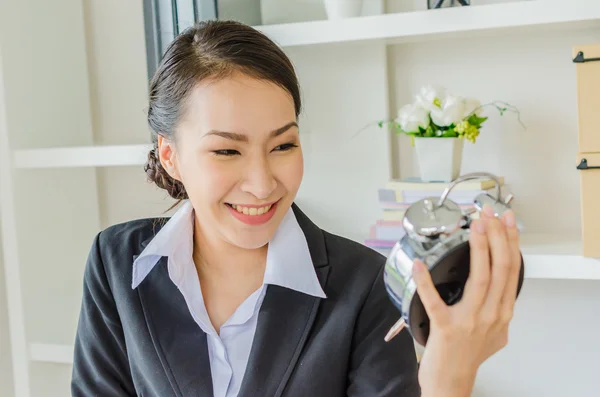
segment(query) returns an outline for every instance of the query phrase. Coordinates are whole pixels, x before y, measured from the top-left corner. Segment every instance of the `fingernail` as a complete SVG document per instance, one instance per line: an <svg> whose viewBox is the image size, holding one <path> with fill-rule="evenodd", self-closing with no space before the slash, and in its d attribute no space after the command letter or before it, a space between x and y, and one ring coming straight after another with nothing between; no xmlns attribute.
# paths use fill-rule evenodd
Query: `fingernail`
<svg viewBox="0 0 600 397"><path fill-rule="evenodd" d="M506 227L515 227L516 223L516 220L514 212L512 210L508 210L503 214L502 219L503 222Z"/></svg>
<svg viewBox="0 0 600 397"><path fill-rule="evenodd" d="M384 339L386 341L384 342L389 342L391 340L400 333L405 326L405 323L403 319L400 319L391 327Z"/></svg>
<svg viewBox="0 0 600 397"><path fill-rule="evenodd" d="M491 206L486 204L483 208L483 211L485 215L491 218L493 218L495 217L495 213Z"/></svg>
<svg viewBox="0 0 600 397"><path fill-rule="evenodd" d="M481 220L474 220L472 223L473 229L477 232L483 234L485 233L485 223Z"/></svg>

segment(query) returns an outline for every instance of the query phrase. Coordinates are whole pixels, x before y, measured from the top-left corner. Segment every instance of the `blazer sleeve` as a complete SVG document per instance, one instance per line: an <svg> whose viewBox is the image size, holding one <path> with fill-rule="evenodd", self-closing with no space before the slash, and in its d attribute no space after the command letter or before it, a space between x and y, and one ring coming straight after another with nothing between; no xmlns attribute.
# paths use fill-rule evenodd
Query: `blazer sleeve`
<svg viewBox="0 0 600 397"><path fill-rule="evenodd" d="M100 233L95 238L88 257L84 274L82 303L76 336L74 351L74 362L72 374L71 389L72 397L110 396L121 397L136 395L129 367L123 331L113 296L110 289L101 256Z"/></svg>
<svg viewBox="0 0 600 397"><path fill-rule="evenodd" d="M389 342L384 342L384 337L390 328L400 317L400 313L392 303L387 294L383 280L383 266L373 284L370 292L359 314L355 328L352 353L350 361L349 382L347 393L348 397L417 397L421 395L420 387L418 381L418 368L414 343L408 331L404 330Z"/></svg>

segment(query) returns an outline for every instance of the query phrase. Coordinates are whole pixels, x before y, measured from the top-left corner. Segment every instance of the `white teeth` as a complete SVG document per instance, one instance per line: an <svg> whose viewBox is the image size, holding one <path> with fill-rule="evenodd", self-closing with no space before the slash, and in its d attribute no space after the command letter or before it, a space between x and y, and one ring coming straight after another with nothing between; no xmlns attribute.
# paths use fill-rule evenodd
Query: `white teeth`
<svg viewBox="0 0 600 397"><path fill-rule="evenodd" d="M231 207L241 213L252 216L261 215L266 213L270 210L272 206L270 204L269 206L256 208L257 207L245 207L238 205L232 204Z"/></svg>

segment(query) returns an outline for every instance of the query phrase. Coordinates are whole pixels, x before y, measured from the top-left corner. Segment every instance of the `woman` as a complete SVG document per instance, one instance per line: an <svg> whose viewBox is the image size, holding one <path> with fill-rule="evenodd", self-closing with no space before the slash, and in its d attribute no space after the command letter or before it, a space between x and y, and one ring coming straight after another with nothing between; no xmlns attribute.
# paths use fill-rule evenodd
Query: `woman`
<svg viewBox="0 0 600 397"><path fill-rule="evenodd" d="M86 267L83 300L75 348L72 388L73 396L319 396L468 397L479 365L506 344L508 324L513 312L520 261L517 230L512 212L501 220L485 215L474 223L470 241L473 268L462 301L451 307L444 305L422 263L415 263L415 280L432 324L430 337L419 369L412 341L406 329L388 343L383 338L400 315L386 295L382 275L385 258L368 248L320 229L293 203L304 173L297 121L301 108L299 86L291 63L277 46L254 29L234 22L213 21L197 25L174 39L151 83L148 119L155 144L145 168L150 179L182 203L170 220L138 220L110 227L95 238Z"/></svg>

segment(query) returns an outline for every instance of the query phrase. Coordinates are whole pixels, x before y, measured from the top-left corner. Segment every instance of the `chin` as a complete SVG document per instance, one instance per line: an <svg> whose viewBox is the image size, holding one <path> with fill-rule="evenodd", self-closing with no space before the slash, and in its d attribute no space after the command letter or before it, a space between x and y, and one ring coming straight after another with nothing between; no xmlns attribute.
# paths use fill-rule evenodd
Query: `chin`
<svg viewBox="0 0 600 397"><path fill-rule="evenodd" d="M254 250L259 249L264 247L268 244L269 240L270 239L265 239L261 241L241 241L235 244L238 247L247 250Z"/></svg>
<svg viewBox="0 0 600 397"><path fill-rule="evenodd" d="M238 247L249 250L262 248L270 242L275 234L284 216L289 208L284 202L278 202L273 215L268 221L263 224L252 225L246 224L236 219L232 219L231 228L225 233L230 243Z"/></svg>
<svg viewBox="0 0 600 397"><path fill-rule="evenodd" d="M248 230L237 233L229 238L230 243L235 246L243 249L252 250L261 248L268 244L274 235L274 231L270 233L266 231Z"/></svg>

